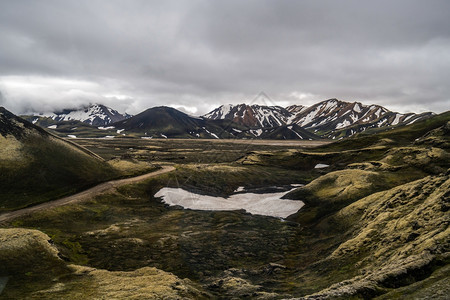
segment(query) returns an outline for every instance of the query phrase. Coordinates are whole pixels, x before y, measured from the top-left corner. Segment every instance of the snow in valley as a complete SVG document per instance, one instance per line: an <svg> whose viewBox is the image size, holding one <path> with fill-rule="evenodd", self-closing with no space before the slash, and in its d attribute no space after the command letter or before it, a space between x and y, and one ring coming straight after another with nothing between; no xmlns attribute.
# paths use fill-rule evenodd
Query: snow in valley
<svg viewBox="0 0 450 300"><path fill-rule="evenodd" d="M285 218L295 213L305 204L301 201L287 200L280 198L289 192L265 193L266 194L242 193L234 194L227 198L210 196L197 194L178 188L169 188L165 187L156 193L154 197L162 197L163 202L171 206L178 205L188 209L213 211L211 210L238 210L243 209L252 214Z"/></svg>
<svg viewBox="0 0 450 300"><path fill-rule="evenodd" d="M325 168L329 167L329 165L320 163L315 165L315 169L318 169Z"/></svg>

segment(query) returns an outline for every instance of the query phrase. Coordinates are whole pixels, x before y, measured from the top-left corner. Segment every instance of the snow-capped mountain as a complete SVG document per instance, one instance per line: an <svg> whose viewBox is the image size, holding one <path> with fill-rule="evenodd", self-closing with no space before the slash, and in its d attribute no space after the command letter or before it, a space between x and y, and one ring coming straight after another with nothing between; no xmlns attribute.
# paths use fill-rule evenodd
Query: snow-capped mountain
<svg viewBox="0 0 450 300"><path fill-rule="evenodd" d="M379 118L389 111L388 110L378 105L363 105L358 102L351 103L337 100L338 99L330 99L318 103L299 112L291 121L307 129L317 129L324 130L341 129L349 126L357 122L362 123L370 122Z"/></svg>
<svg viewBox="0 0 450 300"><path fill-rule="evenodd" d="M416 114L412 113L402 114L389 111L379 118L372 121L366 122L356 122L349 126L339 129L332 130L321 134L322 137L334 139L344 137L351 136L357 133L365 131L369 129L381 128L385 128L394 126L399 125L409 125L414 123L417 121L423 120L432 117L435 113L427 112L429 113Z"/></svg>
<svg viewBox="0 0 450 300"><path fill-rule="evenodd" d="M392 126L403 124L411 124L416 121L429 117L433 113L415 114L413 113L403 114L392 112L381 106L377 105L364 105L359 102L355 102L351 103L334 99L330 99L318 103L305 109L302 109L291 118L291 122L327 138L335 138L339 136L350 136L358 132L364 131L370 128L376 128Z"/></svg>
<svg viewBox="0 0 450 300"><path fill-rule="evenodd" d="M254 105L240 104L236 105L228 104L227 105L223 105L204 115L205 118L214 120L221 119L231 120L239 124L253 128L268 127L273 127L285 125L287 120L292 114L284 108L279 106L263 106L255 104Z"/></svg>
<svg viewBox="0 0 450 300"><path fill-rule="evenodd" d="M76 120L95 126L103 126L129 118L131 116L127 114L122 114L115 110L103 105L99 104L94 104L78 109L66 109L61 111L48 114L40 114L40 116L44 116L49 117L56 121L67 121Z"/></svg>

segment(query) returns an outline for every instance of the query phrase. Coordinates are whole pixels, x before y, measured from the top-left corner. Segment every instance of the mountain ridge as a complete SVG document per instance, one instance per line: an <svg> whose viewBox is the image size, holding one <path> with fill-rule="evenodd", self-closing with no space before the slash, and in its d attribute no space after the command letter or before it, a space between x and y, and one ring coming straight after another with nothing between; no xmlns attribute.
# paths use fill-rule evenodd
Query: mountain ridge
<svg viewBox="0 0 450 300"><path fill-rule="evenodd" d="M370 128L377 128L411 124L419 120L426 119L434 114L430 112L420 114L410 113L404 114L390 111L379 105L366 105L359 102L348 102L339 100L335 98L331 98L317 103L308 107L301 105L291 105L285 108L277 106L267 106L239 104L235 105L230 104L221 106L202 116L211 119L229 119L241 124L248 124L254 127L264 127L276 125L278 126L295 124L320 136L333 139L343 137L351 136L355 134L366 130ZM264 116L270 117L264 120Z"/></svg>

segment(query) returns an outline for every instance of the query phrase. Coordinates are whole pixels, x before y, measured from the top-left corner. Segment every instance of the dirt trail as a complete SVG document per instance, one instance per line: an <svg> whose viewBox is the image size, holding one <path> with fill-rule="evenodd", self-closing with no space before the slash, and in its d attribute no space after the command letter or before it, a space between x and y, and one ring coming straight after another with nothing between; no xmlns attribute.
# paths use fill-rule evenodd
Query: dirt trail
<svg viewBox="0 0 450 300"><path fill-rule="evenodd" d="M34 206L10 212L4 213L0 215L0 222L8 221L21 216L45 209L49 209L55 207L62 206L71 203L75 203L84 201L88 200L97 195L121 186L138 182L170 172L176 169L172 166L163 166L162 169L153 172L138 176L130 178L115 180L106 182L93 187L89 189L76 194L52 201L47 202Z"/></svg>

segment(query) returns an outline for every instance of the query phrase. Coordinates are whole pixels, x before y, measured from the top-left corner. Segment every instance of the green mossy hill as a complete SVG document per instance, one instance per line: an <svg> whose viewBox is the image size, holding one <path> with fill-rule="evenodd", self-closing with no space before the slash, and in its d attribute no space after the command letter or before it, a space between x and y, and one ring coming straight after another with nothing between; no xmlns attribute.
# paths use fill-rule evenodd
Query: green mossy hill
<svg viewBox="0 0 450 300"><path fill-rule="evenodd" d="M49 237L41 231L18 228L14 229L0 229L0 277L9 278L1 297L7 299L33 298L40 299L185 299L206 299L207 295L199 290L188 280L183 280L170 273L149 267L142 268L129 272L114 272L75 265L67 265L59 256L58 250L52 245Z"/></svg>
<svg viewBox="0 0 450 300"><path fill-rule="evenodd" d="M295 214L288 218L304 225L319 221L322 217L334 212L359 199L372 193L383 189L386 180L380 172L369 171L356 169L347 169L328 173L314 180L305 186L293 191L284 197L291 199L300 199L305 203L305 207Z"/></svg>
<svg viewBox="0 0 450 300"><path fill-rule="evenodd" d="M312 149L305 150L303 149L294 149L275 151L251 151L237 161L239 163L245 165L272 166L276 166L301 171L309 171L319 175L327 172L331 170L336 170L345 168L348 164L382 159L385 153L389 148L385 146L375 146L366 148L341 151L324 152L320 150ZM326 164L331 166L325 170L315 169L316 164Z"/></svg>
<svg viewBox="0 0 450 300"><path fill-rule="evenodd" d="M68 269L65 264L58 256L58 251L55 246L49 243L50 239L47 235L37 230L32 230L26 229L17 228L13 229L0 229L0 276L10 276L25 277L33 275L45 274L49 275L48 272L55 275L66 273Z"/></svg>
<svg viewBox="0 0 450 300"><path fill-rule="evenodd" d="M384 190L431 175L445 173L450 166L450 154L443 149L431 147L426 148L420 147L401 147L385 151L384 156L380 161L373 161L349 164L346 169L330 172L317 178L306 185L290 193L284 197L291 199L299 199L305 202L306 206L296 214L289 218L305 225L317 222L324 216L329 215L363 197Z"/></svg>
<svg viewBox="0 0 450 300"><path fill-rule="evenodd" d="M419 146L420 145L425 145L430 146L437 147L448 150L450 149L450 122L449 120L446 124L429 132L420 138L416 140L414 144Z"/></svg>
<svg viewBox="0 0 450 300"><path fill-rule="evenodd" d="M127 134L132 133L139 136L160 137L163 135L170 138L215 138L215 136L222 138L235 138L228 130L232 128L248 129L246 127L236 124L229 120L212 120L192 117L171 107L160 106L151 108L143 112L128 119L111 124L118 129L124 129Z"/></svg>
<svg viewBox="0 0 450 300"><path fill-rule="evenodd" d="M316 268L322 268L321 272L339 272L344 269L346 273L356 275L331 286L305 299L330 299L356 297L369 298L386 293L395 294L395 289L409 285L427 278L430 289L427 296L436 299L445 299L439 284L442 278L440 274L447 269L440 269L449 262L449 245L450 231L448 227L448 218L450 182L450 175L438 176L431 176L362 198L322 221L318 226L325 228L338 227L342 234L349 237L325 258L316 264ZM410 287L415 292L421 288ZM429 276L436 273L434 277Z"/></svg>
<svg viewBox="0 0 450 300"><path fill-rule="evenodd" d="M95 154L80 146L57 137L34 125L16 116L0 107L0 211L11 210L54 199L109 179L118 175L116 171Z"/></svg>

